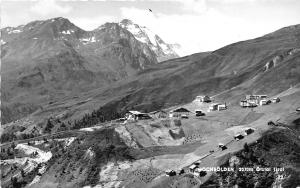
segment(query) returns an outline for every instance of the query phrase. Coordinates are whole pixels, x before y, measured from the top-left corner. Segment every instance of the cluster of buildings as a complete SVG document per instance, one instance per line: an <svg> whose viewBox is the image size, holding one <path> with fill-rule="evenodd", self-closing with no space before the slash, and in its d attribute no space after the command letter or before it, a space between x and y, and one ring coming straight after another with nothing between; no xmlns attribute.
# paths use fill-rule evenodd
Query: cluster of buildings
<svg viewBox="0 0 300 188"><path fill-rule="evenodd" d="M213 111L217 111L226 110L227 108L227 107L226 103L222 104L223 103L214 103L210 104L208 111L209 112ZM212 102L212 101L211 97L204 95L206 96L196 96L195 100L194 101L194 102L199 103L208 103Z"/></svg>
<svg viewBox="0 0 300 188"><path fill-rule="evenodd" d="M138 111L128 111L125 115L125 119L128 120L140 120L151 119L151 115L150 117L149 114L140 112Z"/></svg>
<svg viewBox="0 0 300 188"><path fill-rule="evenodd" d="M202 110L195 110L195 112L193 112L186 108L182 107L177 108L170 111L159 110L147 113L143 113L138 111L131 110L126 113L124 118L121 118L117 121L121 121L123 122L127 120L142 120L154 118L187 118L191 115L201 116L205 116L205 112L204 114ZM216 111L227 110L227 106L225 102L224 104L218 103L212 103L211 104L212 100L211 97L207 96L197 96L194 101L194 102L199 103L211 103L209 106L208 112L212 111Z"/></svg>
<svg viewBox="0 0 300 188"><path fill-rule="evenodd" d="M205 116L205 112L204 114L202 110L197 109L193 112L186 108L182 107L177 108L170 111L159 110L147 113L143 113L138 111L128 111L125 116L124 118L120 118L119 121L134 120L142 120L154 118L188 118L192 114L198 116ZM281 101L278 97L270 99L268 99L267 95L246 95L245 99L241 100L240 102L240 106L243 107L255 107L259 105L267 105L271 103L277 103ZM195 100L193 102L197 104L198 105L197 103L203 104L204 103L210 103L206 105L203 105L207 108L208 106L208 112L225 110L228 108L226 103L218 103L212 102L212 98L206 95L204 96L196 96Z"/></svg>
<svg viewBox="0 0 300 188"><path fill-rule="evenodd" d="M276 103L280 102L280 99L277 97L272 99L268 99L267 96L268 95L246 95L246 97L245 99L240 101L240 106L243 107L257 107L259 105L261 106L270 104L271 103Z"/></svg>

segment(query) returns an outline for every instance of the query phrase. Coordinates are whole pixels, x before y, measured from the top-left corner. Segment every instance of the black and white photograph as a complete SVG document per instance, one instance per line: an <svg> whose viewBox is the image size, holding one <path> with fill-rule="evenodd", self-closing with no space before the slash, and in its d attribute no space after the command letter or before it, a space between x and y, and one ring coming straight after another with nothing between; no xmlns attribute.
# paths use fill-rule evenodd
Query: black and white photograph
<svg viewBox="0 0 300 188"><path fill-rule="evenodd" d="M0 156L0 188L300 188L300 0L0 0L1 89Z"/></svg>

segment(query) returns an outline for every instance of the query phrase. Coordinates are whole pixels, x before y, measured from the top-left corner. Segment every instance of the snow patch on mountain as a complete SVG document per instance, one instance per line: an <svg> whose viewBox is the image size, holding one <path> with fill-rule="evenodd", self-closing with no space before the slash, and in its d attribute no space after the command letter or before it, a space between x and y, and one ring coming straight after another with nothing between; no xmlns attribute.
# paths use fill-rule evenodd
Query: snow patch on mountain
<svg viewBox="0 0 300 188"><path fill-rule="evenodd" d="M10 30L8 33L8 34L17 33L21 33L22 31L23 30L15 29L14 30Z"/></svg>
<svg viewBox="0 0 300 188"><path fill-rule="evenodd" d="M133 34L136 39L141 42L149 46L151 50L153 50L155 53L157 57L158 61L162 61L173 58L179 57L175 50L177 48L174 48L172 44L168 44L163 41L160 37L151 31L151 30L144 26L138 26L140 25L134 23L130 20L126 19L123 19L119 24L121 27L126 29Z"/></svg>
<svg viewBox="0 0 300 188"><path fill-rule="evenodd" d="M62 31L62 34L71 34L70 30L66 30L68 31Z"/></svg>
<svg viewBox="0 0 300 188"><path fill-rule="evenodd" d="M83 38L79 39L83 44L92 43L97 42L97 41L95 37L96 36L94 36L87 38Z"/></svg>
<svg viewBox="0 0 300 188"><path fill-rule="evenodd" d="M156 36L156 34L155 34L147 28L145 27L141 27L141 30L145 33L147 33L145 34L149 37L148 38L153 45L157 45Z"/></svg>

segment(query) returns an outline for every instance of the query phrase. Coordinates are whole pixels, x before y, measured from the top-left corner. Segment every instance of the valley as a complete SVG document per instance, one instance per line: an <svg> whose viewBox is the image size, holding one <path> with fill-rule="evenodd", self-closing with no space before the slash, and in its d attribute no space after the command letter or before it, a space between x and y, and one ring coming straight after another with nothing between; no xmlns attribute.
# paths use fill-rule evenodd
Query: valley
<svg viewBox="0 0 300 188"><path fill-rule="evenodd" d="M172 187L181 183L189 171L188 167L196 161L201 161L200 167L217 167L224 164L235 153L243 149L245 143L252 144L261 139L264 133L271 129L279 129L288 130L288 127L272 127L268 125L269 120L286 123L287 115L293 118L288 121L293 121L300 118L300 114L295 111L295 107L300 106L298 98L300 90L296 92L282 97L280 103L257 107L253 109L243 108L236 106L228 106L228 110L213 112L209 112L201 118L191 114L188 119L168 118L154 118L151 120L139 120L136 122L118 123L114 121L107 123L107 126L99 125L94 127L80 129L75 137L69 137L69 135L62 135L63 139L55 139L55 135L46 137L49 143L56 142L62 140L62 145L58 147L68 153L78 147L76 153L70 154L67 161L63 160L62 156L52 160L50 164L43 162L40 164L48 166L46 172L52 172L43 177L35 183L32 183L30 187L48 187L55 186L48 181L53 182L54 175L60 172L59 167L55 167L57 163L66 162L75 157L80 160L96 165L98 174L94 174L92 179L87 179L80 176L85 176L90 173L77 174L73 174L73 179L68 179L72 170L70 165L62 173L64 178L58 181L55 185L60 185L65 187L69 187L80 185L90 187L98 186L103 187L116 187L120 186L137 187L143 186L152 187L167 185ZM113 146L111 157L104 163L94 163L98 156L97 151ZM196 177L190 178L192 183L187 183L186 187L193 187L192 184L199 185L208 180L212 173L208 172L207 176L198 178ZM245 129L251 127L255 132L236 142L233 137L238 133L242 133ZM167 177L164 172L169 169L174 170L185 169L186 173L182 175L177 175L173 177ZM180 128L183 130L184 137L175 139L169 134L168 130L174 130ZM113 151L116 147L127 148L121 150L128 154L120 156ZM229 148L223 151L217 147L219 143L223 143ZM75 138L75 142L66 142L63 145L65 139L71 139ZM38 138L35 140L41 140L40 146L45 147L43 143L44 138ZM113 136L105 136L107 131L112 131ZM194 139L188 143L183 141L190 137ZM88 171L94 169L93 165L82 171ZM15 149L26 147L19 143ZM82 163L74 162L74 165L80 167ZM180 124L171 122L179 119ZM11 159L2 161L5 165ZM86 181L80 182L80 177ZM129 158L122 158L126 156Z"/></svg>

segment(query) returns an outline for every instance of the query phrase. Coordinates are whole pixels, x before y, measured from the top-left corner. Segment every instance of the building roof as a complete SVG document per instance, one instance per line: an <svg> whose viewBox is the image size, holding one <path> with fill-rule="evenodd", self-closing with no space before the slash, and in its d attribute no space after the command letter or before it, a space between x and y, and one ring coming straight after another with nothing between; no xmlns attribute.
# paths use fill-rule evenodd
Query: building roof
<svg viewBox="0 0 300 188"><path fill-rule="evenodd" d="M206 95L199 95L195 97L200 97L198 98L203 97L201 98L206 97L210 97Z"/></svg>
<svg viewBox="0 0 300 188"><path fill-rule="evenodd" d="M198 167L194 164L193 164L188 168L190 169L194 169Z"/></svg>
<svg viewBox="0 0 300 188"><path fill-rule="evenodd" d="M236 136L234 137L243 136L241 134L237 134L233 136Z"/></svg>
<svg viewBox="0 0 300 188"><path fill-rule="evenodd" d="M168 113L166 111L162 110L156 110L158 111L149 112L149 114L163 113Z"/></svg>
<svg viewBox="0 0 300 188"><path fill-rule="evenodd" d="M138 111L129 111L129 113L131 113L135 115L136 115L145 114Z"/></svg>
<svg viewBox="0 0 300 188"><path fill-rule="evenodd" d="M185 108L181 107L181 108L176 109L171 112L191 112Z"/></svg>

